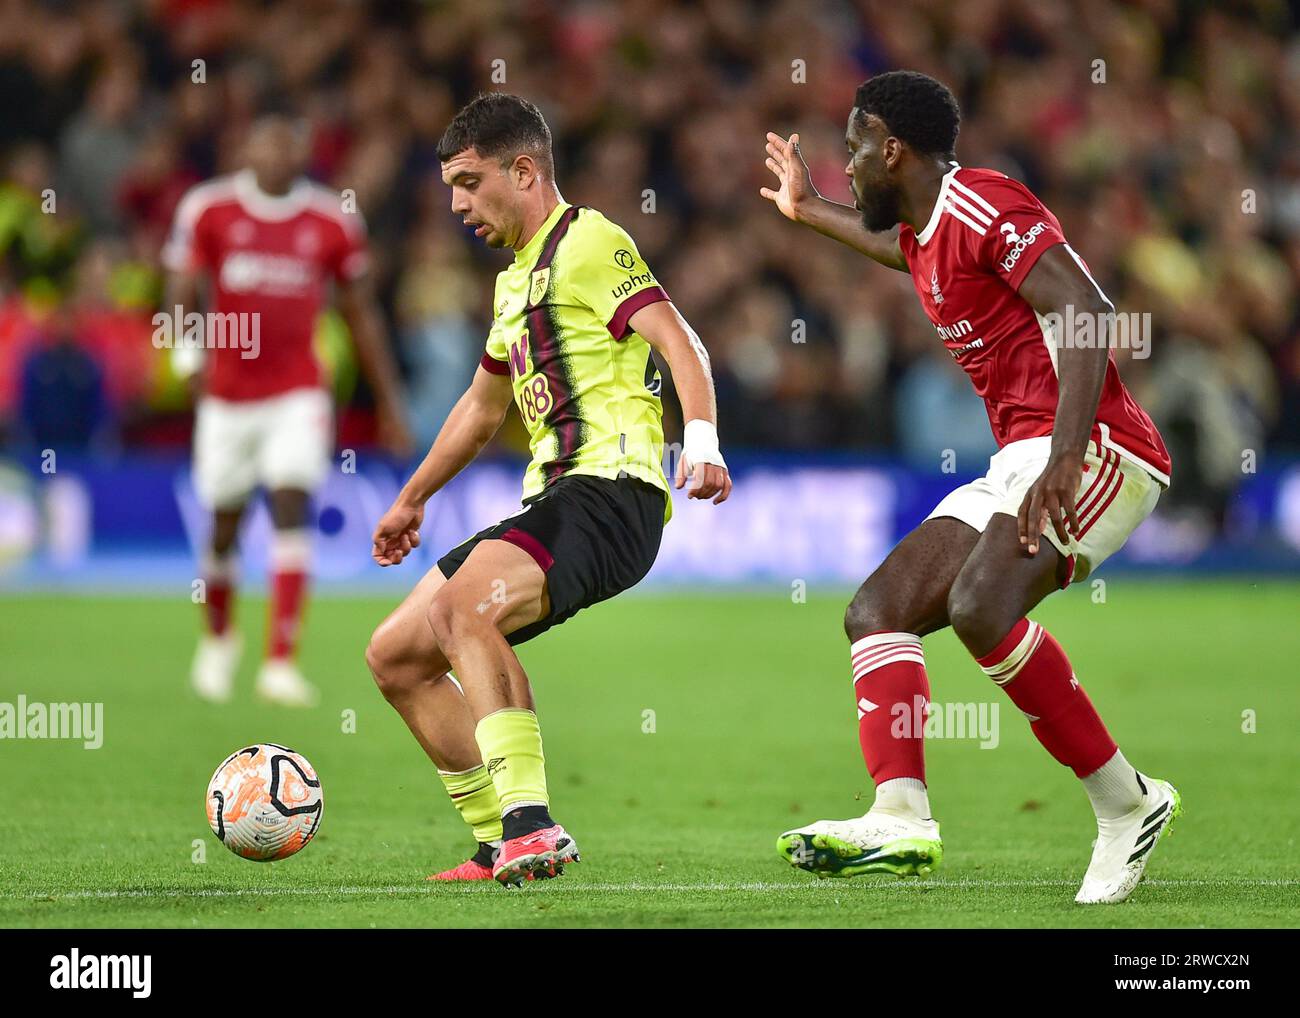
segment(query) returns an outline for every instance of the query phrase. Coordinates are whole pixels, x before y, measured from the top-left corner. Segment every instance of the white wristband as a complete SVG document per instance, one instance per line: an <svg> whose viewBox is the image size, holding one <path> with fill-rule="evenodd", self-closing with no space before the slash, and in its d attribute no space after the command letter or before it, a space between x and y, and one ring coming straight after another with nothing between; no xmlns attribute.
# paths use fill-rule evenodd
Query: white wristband
<svg viewBox="0 0 1300 1018"><path fill-rule="evenodd" d="M720 452L719 441L716 429L713 423L702 419L694 419L686 422L684 429L683 455L689 468L703 464L713 465L725 468L725 462Z"/></svg>

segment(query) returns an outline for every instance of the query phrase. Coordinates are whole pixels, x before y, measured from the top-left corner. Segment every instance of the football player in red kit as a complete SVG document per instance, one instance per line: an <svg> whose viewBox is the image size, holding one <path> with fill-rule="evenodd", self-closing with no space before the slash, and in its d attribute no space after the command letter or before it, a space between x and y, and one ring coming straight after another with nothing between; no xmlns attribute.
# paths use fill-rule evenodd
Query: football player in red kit
<svg viewBox="0 0 1300 1018"><path fill-rule="evenodd" d="M1097 816L1098 834L1077 903L1121 902L1131 894L1162 834L1182 808L1174 786L1136 770L1117 748L1057 640L1026 616L1046 595L1089 576L1151 512L1169 480L1170 460L1156 427L1124 387L1111 354L1115 310L1067 240L1057 219L1024 185L994 170L961 167L954 158L960 111L946 86L916 71L876 75L858 89L846 132L852 208L819 196L799 149L798 136L767 135L767 162L777 186L760 190L784 215L911 276L921 304L941 340L982 396L999 449L984 476L951 492L859 588L846 612L861 750L876 787L874 804L862 818L818 822L780 835L777 850L794 866L829 877L878 872L925 876L939 864L943 848L928 800L920 725L895 738L896 705L931 700L921 637L950 625L980 667L1025 715L1044 749L1079 777ZM1060 323L1089 323L1093 333L1067 333Z"/></svg>
<svg viewBox="0 0 1300 1018"><path fill-rule="evenodd" d="M192 685L202 698L220 702L229 698L242 644L231 624L238 526L248 500L258 486L266 489L273 523L268 644L255 691L266 700L292 705L311 705L317 695L293 661L309 570L311 494L325 478L333 451L333 410L313 348L315 325L333 284L362 368L375 395L381 438L393 452L410 450L396 369L370 285L364 224L359 213L345 211L341 195L302 177L307 151L305 124L275 113L255 121L246 144L247 169L197 185L181 201L162 257L169 276L163 314L172 318L173 343L189 352L179 340L197 314L200 282L206 277L209 312L198 330L203 337L194 438L194 482L199 499L212 514L213 527L203 558L205 629L192 665Z"/></svg>

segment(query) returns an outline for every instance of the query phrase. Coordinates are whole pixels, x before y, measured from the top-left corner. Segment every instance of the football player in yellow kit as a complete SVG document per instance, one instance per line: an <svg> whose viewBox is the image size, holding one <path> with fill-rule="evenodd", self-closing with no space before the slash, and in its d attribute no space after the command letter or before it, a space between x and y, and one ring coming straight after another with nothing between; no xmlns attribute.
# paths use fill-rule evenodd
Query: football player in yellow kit
<svg viewBox="0 0 1300 1018"><path fill-rule="evenodd" d="M550 816L540 729L527 676L511 647L636 584L652 567L672 507L663 462L661 379L651 352L659 352L671 370L686 424L675 484L690 483L689 496L721 503L732 485L718 445L715 399L707 352L638 253L629 234L594 209L566 203L555 184L550 130L535 105L514 95L492 93L480 95L457 114L438 146L444 180L452 189L452 209L491 248L512 248L515 260L496 277L493 320L482 361L468 390L445 421L430 451L375 529L373 556L380 565L396 565L418 544L425 503L473 459L496 432L513 400L529 433L532 458L524 479L523 509L446 553L372 636L366 658L378 685L428 754L480 846L473 858L434 879L496 879L507 885L558 874L579 855L575 839Z"/></svg>

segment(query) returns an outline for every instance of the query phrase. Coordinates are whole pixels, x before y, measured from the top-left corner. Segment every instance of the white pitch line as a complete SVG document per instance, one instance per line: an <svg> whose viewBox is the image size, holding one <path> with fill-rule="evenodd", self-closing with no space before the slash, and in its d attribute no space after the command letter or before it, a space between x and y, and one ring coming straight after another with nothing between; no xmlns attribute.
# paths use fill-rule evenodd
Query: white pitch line
<svg viewBox="0 0 1300 1018"><path fill-rule="evenodd" d="M294 887L279 888L113 889L77 891L0 892L0 900L82 900L350 896L436 896L448 893L483 893L478 885L454 884L435 886L413 884L384 886ZM572 883L548 886L547 894L565 888L576 894L583 892L618 893L727 891L732 892L812 891L823 893L848 889L846 883L808 880L795 883L765 882L658 883L648 882L607 883ZM932 889L1030 888L1073 887L1078 881L1041 879L1013 880L968 880L890 881L856 881L850 886L864 890L905 891ZM1198 888L1292 887L1300 885L1300 879L1247 878L1243 879L1175 879L1145 879L1143 887Z"/></svg>

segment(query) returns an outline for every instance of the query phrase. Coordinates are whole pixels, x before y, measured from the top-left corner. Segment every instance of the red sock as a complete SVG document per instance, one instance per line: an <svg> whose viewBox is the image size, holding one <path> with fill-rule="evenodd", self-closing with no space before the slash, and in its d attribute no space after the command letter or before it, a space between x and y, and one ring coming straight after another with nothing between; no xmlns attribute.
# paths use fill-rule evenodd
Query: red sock
<svg viewBox="0 0 1300 1018"><path fill-rule="evenodd" d="M305 531L284 531L275 533L271 553L273 572L271 583L271 608L267 656L272 659L292 658L295 650L303 612L308 577L306 567L309 556L309 540Z"/></svg>
<svg viewBox="0 0 1300 1018"><path fill-rule="evenodd" d="M876 785L898 777L925 780L923 730L930 697L930 690L919 637L905 633L876 633L858 639L851 646L854 688L858 707L860 747L868 770Z"/></svg>
<svg viewBox="0 0 1300 1018"><path fill-rule="evenodd" d="M1016 706L1029 718L1034 735L1057 761L1072 768L1078 777L1083 777L1097 770L1116 753L1117 748L1087 695L1076 679L1068 659L1057 641L1038 624L1022 617L993 651L977 660L985 672L1002 687Z"/></svg>
<svg viewBox="0 0 1300 1018"><path fill-rule="evenodd" d="M269 658L288 658L294 655L300 625L307 579L306 573L299 571L277 571L272 578L271 628L269 634L267 654Z"/></svg>
<svg viewBox="0 0 1300 1018"><path fill-rule="evenodd" d="M203 563L204 599L204 615L208 631L211 635L222 636L229 630L234 589L234 571L232 557L217 558L210 554Z"/></svg>

